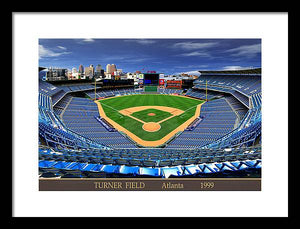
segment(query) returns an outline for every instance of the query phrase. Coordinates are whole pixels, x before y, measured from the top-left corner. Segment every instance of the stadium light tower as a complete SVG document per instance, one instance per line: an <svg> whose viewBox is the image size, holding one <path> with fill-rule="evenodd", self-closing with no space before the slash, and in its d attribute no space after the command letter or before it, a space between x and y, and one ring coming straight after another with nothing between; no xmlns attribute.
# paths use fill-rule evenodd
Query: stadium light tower
<svg viewBox="0 0 300 229"><path fill-rule="evenodd" d="M207 79L206 81L206 103L207 101Z"/></svg>

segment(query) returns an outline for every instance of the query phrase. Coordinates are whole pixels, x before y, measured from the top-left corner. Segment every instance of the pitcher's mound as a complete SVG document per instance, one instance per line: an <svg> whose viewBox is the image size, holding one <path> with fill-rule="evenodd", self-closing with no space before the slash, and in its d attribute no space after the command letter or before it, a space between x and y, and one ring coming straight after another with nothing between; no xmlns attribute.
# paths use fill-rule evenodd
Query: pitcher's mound
<svg viewBox="0 0 300 229"><path fill-rule="evenodd" d="M148 113L148 116L155 116L157 114L153 113Z"/></svg>
<svg viewBox="0 0 300 229"><path fill-rule="evenodd" d="M146 131L150 132L154 132L158 131L161 127L160 124L153 122L148 122L150 123L146 123L143 125L143 129Z"/></svg>

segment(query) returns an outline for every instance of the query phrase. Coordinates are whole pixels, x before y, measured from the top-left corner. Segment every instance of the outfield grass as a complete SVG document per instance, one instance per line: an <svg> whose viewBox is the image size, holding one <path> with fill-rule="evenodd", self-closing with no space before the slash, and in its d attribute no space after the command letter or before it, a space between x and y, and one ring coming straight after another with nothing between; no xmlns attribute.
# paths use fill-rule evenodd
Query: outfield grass
<svg viewBox="0 0 300 229"><path fill-rule="evenodd" d="M156 95L149 94L145 95L134 95L109 98L111 99L100 100L102 107L107 116L119 124L142 139L148 141L152 141L159 140L166 135L182 124L190 118L195 114L196 106L204 102L204 101L192 99L187 97L174 96L170 95ZM137 107L139 106L163 106L172 107L186 111L182 115L176 116L165 121L161 123L160 122L161 128L158 132L150 132L144 131L142 127L144 124L127 116L121 115L118 111L128 108L133 107ZM147 117L155 117L156 120L159 119L159 115ZM165 116L167 114L161 113Z"/></svg>

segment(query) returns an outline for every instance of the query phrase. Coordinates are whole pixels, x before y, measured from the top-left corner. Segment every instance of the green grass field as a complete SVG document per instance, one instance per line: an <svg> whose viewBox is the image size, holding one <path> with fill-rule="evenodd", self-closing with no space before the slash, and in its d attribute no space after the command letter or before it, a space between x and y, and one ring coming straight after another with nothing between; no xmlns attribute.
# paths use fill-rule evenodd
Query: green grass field
<svg viewBox="0 0 300 229"><path fill-rule="evenodd" d="M103 109L107 116L119 124L142 139L148 141L152 141L159 140L165 136L194 115L197 105L202 103L205 101L198 100L182 97L169 95L151 94L146 94L144 95L134 95L109 98L111 99L100 100ZM150 132L144 131L142 127L144 124L127 116L122 115L118 111L128 108L133 107L137 107L139 106L165 106L180 109L185 111L182 115L176 116L165 121L161 123L160 122L161 128L158 132ZM167 112L159 111L155 109L149 112L143 111L132 113L138 116L144 121L149 122L152 120L156 122L170 116L171 114ZM154 116L147 116L147 114L152 112L157 114Z"/></svg>

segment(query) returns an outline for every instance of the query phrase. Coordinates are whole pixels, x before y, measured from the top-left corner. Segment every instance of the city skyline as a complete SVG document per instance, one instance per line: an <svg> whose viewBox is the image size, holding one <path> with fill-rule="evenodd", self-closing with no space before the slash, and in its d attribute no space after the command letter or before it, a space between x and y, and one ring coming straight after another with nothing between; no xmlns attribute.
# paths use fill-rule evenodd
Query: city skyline
<svg viewBox="0 0 300 229"><path fill-rule="evenodd" d="M234 70L261 67L261 39L39 39L39 65L45 67L57 67L70 69L74 68L78 69L81 64L85 67L101 65L104 70L108 64L114 64L125 72L145 71L154 71L170 75L174 74L187 73L192 74L200 70Z"/></svg>

